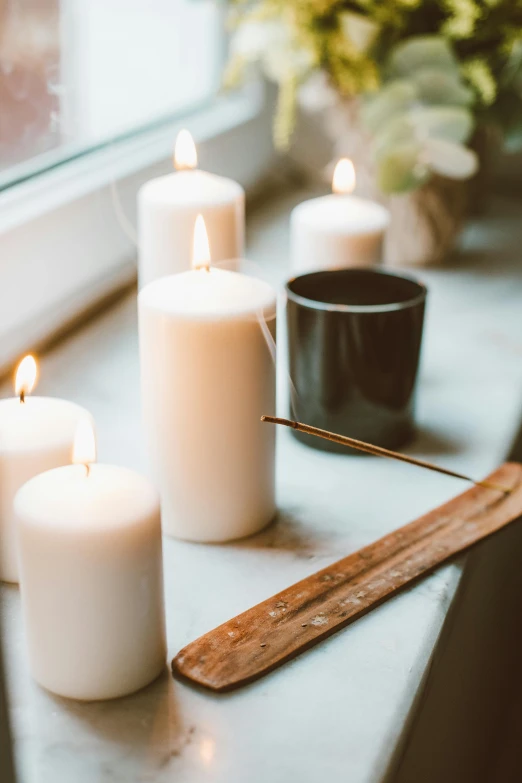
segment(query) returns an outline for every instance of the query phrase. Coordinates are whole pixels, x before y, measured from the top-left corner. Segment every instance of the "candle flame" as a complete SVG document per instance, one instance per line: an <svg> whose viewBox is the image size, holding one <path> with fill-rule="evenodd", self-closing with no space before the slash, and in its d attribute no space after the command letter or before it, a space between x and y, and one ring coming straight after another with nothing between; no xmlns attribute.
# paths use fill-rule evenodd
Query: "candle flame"
<svg viewBox="0 0 522 783"><path fill-rule="evenodd" d="M73 464L82 464L87 466L96 461L96 440L92 421L88 418L83 418L79 420L76 430L74 441L72 459Z"/></svg>
<svg viewBox="0 0 522 783"><path fill-rule="evenodd" d="M35 386L37 377L37 365L33 356L29 354L24 357L19 364L16 371L15 382L15 394L23 400L25 396L31 393Z"/></svg>
<svg viewBox="0 0 522 783"><path fill-rule="evenodd" d="M186 169L190 170L196 168L198 164L196 147L192 136L188 130L182 129L178 134L176 141L174 155L174 165L177 171Z"/></svg>
<svg viewBox="0 0 522 783"><path fill-rule="evenodd" d="M332 192L338 194L349 194L354 191L356 183L356 178L354 166L351 160L347 158L341 158L338 162L335 168L332 181Z"/></svg>
<svg viewBox="0 0 522 783"><path fill-rule="evenodd" d="M197 217L195 222L193 244L192 265L194 269L198 269L203 268L209 270L211 258L208 235L204 219L200 213Z"/></svg>

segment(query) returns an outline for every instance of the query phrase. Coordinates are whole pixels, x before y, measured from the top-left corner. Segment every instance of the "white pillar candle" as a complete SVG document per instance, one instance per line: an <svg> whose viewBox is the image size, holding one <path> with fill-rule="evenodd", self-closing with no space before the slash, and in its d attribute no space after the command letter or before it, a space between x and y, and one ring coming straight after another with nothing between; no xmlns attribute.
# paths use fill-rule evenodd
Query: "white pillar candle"
<svg viewBox="0 0 522 783"><path fill-rule="evenodd" d="M33 356L27 356L20 364L16 374L15 387L16 397L0 401L0 581L18 582L18 571L15 541L15 517L13 507L14 497L20 486L38 473L70 463L75 430L79 420L89 415L86 410L70 402L60 399L28 396L36 381L37 368Z"/></svg>
<svg viewBox="0 0 522 783"><path fill-rule="evenodd" d="M196 269L151 283L139 293L140 354L144 419L149 451L162 502L163 529L166 534L193 541L221 542L249 535L268 525L275 513L274 486L275 428L267 428L259 421L262 414L275 408L275 370L269 345L270 335L275 333L276 295L269 285L260 280L209 266L203 220L198 218L195 235Z"/></svg>
<svg viewBox="0 0 522 783"><path fill-rule="evenodd" d="M90 422L80 422L74 460L80 463L58 468L36 476L20 489L15 499L20 566L22 605L32 675L40 685L61 696L82 700L108 699L128 694L146 685L158 676L164 667L166 654L164 629L161 530L158 493L149 480L131 470L118 466L89 463L95 459L94 436Z"/></svg>
<svg viewBox="0 0 522 783"><path fill-rule="evenodd" d="M332 186L333 194L303 202L292 210L290 226L292 273L299 274L327 269L374 265L381 261L384 235L389 223L389 211L376 202L350 195L355 186L355 174L351 161L342 158L335 169Z"/></svg>
<svg viewBox="0 0 522 783"><path fill-rule="evenodd" d="M191 269L193 228L197 215L202 213L206 223L213 261L230 269L237 268L237 260L243 256L245 216L244 192L241 186L235 181L196 169L197 157L194 143L188 131L181 131L177 139L175 153L175 164L177 171L149 181L140 189L138 199L139 254L139 279L140 287L158 278Z"/></svg>

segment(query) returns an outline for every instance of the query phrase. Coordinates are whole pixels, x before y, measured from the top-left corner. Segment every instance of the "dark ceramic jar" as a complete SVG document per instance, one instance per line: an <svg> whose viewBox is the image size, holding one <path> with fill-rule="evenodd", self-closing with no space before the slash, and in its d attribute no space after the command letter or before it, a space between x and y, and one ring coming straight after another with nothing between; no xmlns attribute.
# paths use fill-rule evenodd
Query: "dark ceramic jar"
<svg viewBox="0 0 522 783"><path fill-rule="evenodd" d="M398 448L410 440L414 432L414 409L427 289L415 280L375 269L351 268L307 274L290 280L286 286L291 395L291 415L295 420L392 449ZM314 448L352 454L350 449L294 431L298 439Z"/></svg>

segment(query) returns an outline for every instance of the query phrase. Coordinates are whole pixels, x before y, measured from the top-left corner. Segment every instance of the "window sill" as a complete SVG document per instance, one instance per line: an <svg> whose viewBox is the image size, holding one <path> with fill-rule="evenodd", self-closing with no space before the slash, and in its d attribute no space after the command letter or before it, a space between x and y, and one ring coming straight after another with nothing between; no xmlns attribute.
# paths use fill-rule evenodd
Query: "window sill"
<svg viewBox="0 0 522 783"><path fill-rule="evenodd" d="M481 770L490 770L499 725L514 730L503 694L514 691L520 650L513 640L519 616L521 526L514 525L470 554L462 577L462 561L449 565L289 665L232 697L217 700L173 684L167 674L148 689L108 705L75 703L54 698L31 684L23 656L18 591L13 587L2 587L5 650L20 780L107 780L112 770L129 783L147 780L245 780L254 783L285 779L311 783L323 777L327 752L329 779L355 782L383 780L454 781L456 765L466 765L466 780L482 781ZM278 521L257 537L228 547L196 546L166 538L164 544L169 657L201 633L278 590L428 510L460 490L451 480L420 470L411 475L398 463L314 453L285 432L278 434ZM417 456L447 461L449 466L483 476L505 457L519 414L521 323L519 313L522 289L517 258L522 235L518 204L496 199L491 212L469 226L462 240L467 262L459 273L450 267L423 271L432 298L428 314L424 379L419 400L420 431L414 447ZM129 296L43 360L38 393L62 396L88 408L96 419L100 459L144 472L148 469L140 423L139 364L135 296ZM280 289L288 272L288 218L292 206L317 194L315 189L295 190L279 181L268 197L248 214L249 257L270 284ZM283 339L279 339L279 411L285 414L288 389ZM212 764L202 769L198 748L209 736L217 745ZM368 502L368 487L378 483L379 493ZM195 727L192 742L186 742L188 725ZM492 742L476 743L477 736L492 737ZM441 739L433 755L433 736Z"/></svg>

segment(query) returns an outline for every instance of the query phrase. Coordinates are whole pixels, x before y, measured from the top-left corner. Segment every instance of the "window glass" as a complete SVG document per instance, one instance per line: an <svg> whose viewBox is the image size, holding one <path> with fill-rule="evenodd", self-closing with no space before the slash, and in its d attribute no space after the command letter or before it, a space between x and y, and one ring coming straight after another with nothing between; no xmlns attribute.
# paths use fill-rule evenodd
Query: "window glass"
<svg viewBox="0 0 522 783"><path fill-rule="evenodd" d="M193 108L210 98L219 84L222 60L223 32L223 6L215 0L0 0L0 189L95 147L136 132Z"/></svg>

